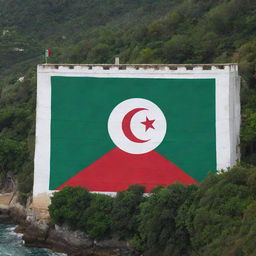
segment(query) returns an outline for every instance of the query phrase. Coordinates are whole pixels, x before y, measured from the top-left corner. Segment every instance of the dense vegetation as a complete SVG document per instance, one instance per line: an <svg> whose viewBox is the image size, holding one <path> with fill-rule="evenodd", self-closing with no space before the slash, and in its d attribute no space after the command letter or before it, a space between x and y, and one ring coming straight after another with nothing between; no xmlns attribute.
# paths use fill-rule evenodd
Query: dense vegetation
<svg viewBox="0 0 256 256"><path fill-rule="evenodd" d="M91 194L85 189L80 187L76 188L66 187L61 191L54 194L51 205L49 208L52 221L60 225L67 224L72 228L84 231L93 239L116 237L127 240L131 246L144 255L174 256L187 255L216 255L220 256L239 255L256 255L256 249L255 239L256 233L256 169L238 166L229 171L218 174L211 174L199 185L184 186L178 183L165 187L156 187L150 196L143 196L143 187L137 186L131 186L127 191L119 192L115 198L100 194Z"/></svg>
<svg viewBox="0 0 256 256"><path fill-rule="evenodd" d="M156 188L150 197L144 199L141 187L132 187L128 191L119 193L116 198L91 194L80 188L75 189L67 188L55 195L50 209L53 221L60 224L65 222L74 228L79 228L87 232L91 238L98 239L116 234L122 239L129 240L132 245L140 251L145 251L150 255L159 255L160 250L165 255L205 255L209 254L214 255L256 255L253 239L255 235L255 169L252 165L256 165L256 0L250 0L121 0L78 0L74 1L62 0L0 0L0 190L7 173L14 175L18 182L21 198L25 198L32 190L35 115L36 63L43 63L43 53L45 48L52 48L52 57L48 60L53 63L113 63L114 57L119 55L122 63L209 63L238 62L242 83L241 93L242 107L241 150L242 154L241 165L229 172L218 175L212 174L198 186L184 186L177 184L164 188Z"/></svg>

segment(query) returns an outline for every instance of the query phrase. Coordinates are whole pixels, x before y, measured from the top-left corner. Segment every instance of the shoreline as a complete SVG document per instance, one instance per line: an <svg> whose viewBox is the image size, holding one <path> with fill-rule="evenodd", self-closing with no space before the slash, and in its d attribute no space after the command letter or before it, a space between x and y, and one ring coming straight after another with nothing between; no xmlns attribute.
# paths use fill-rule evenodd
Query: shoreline
<svg viewBox="0 0 256 256"><path fill-rule="evenodd" d="M14 201L8 204L10 205L0 205L0 222L9 221L17 225L15 232L18 233L22 233L22 238L26 246L29 247L46 248L58 253L64 253L68 256L123 256L138 255L129 245L126 241L120 241L117 237L99 241L90 239L86 234L80 231L74 231L65 225L61 226L50 224L49 216L40 216L40 212L28 206L23 206L15 200ZM45 211L43 215L46 215Z"/></svg>

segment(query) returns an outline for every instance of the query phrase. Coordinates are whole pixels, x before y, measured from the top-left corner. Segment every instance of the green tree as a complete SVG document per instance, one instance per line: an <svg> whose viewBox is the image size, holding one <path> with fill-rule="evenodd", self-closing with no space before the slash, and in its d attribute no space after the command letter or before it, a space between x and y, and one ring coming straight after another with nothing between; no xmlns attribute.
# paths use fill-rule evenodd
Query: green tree
<svg viewBox="0 0 256 256"><path fill-rule="evenodd" d="M52 221L57 224L61 225L65 223L69 225L72 229L80 229L81 223L82 218L84 213L90 205L91 200L93 196L84 188L78 187L74 188L69 186L65 186L61 191L55 193L51 199L51 204L49 207L49 211Z"/></svg>
<svg viewBox="0 0 256 256"><path fill-rule="evenodd" d="M163 256L172 255L187 255L189 250L189 236L184 229L177 228L176 220L179 207L183 204L188 195L189 189L182 185L177 183L177 184L170 185L166 188L159 188L153 192L153 193L146 201L141 204L141 210L139 216L139 222L140 220L139 228L140 236L145 246L147 254L145 255L165 255Z"/></svg>
<svg viewBox="0 0 256 256"><path fill-rule="evenodd" d="M90 206L87 209L83 218L84 223L83 224L84 228L83 231L84 231L88 234L90 238L95 239L99 239L106 238L110 237L113 227L113 223L112 208L114 199L111 197L107 195L95 194L93 194Z"/></svg>
<svg viewBox="0 0 256 256"><path fill-rule="evenodd" d="M167 62L170 63L182 63L188 59L190 59L192 50L189 39L190 38L184 35L174 35L169 41L165 42L163 49L163 52Z"/></svg>
<svg viewBox="0 0 256 256"><path fill-rule="evenodd" d="M113 212L112 210L114 225L114 229L118 236L122 239L128 239L135 235L138 231L137 232L138 227L138 223L137 216L139 212L139 208L140 204L144 201L143 193L145 188L141 186L135 185L131 185L127 191L118 192L113 205Z"/></svg>

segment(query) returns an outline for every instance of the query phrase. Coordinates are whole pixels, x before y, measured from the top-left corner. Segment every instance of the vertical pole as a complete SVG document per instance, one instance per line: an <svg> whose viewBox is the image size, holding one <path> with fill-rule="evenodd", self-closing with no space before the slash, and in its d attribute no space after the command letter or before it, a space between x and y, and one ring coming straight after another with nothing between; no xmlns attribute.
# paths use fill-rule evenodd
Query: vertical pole
<svg viewBox="0 0 256 256"><path fill-rule="evenodd" d="M47 57L48 53L47 52L47 48L44 53L45 58L45 62L47 65Z"/></svg>
<svg viewBox="0 0 256 256"><path fill-rule="evenodd" d="M45 63L47 64L48 59L49 55L49 49L46 49L45 52Z"/></svg>
<svg viewBox="0 0 256 256"><path fill-rule="evenodd" d="M115 57L115 65L119 65L120 63L119 57Z"/></svg>

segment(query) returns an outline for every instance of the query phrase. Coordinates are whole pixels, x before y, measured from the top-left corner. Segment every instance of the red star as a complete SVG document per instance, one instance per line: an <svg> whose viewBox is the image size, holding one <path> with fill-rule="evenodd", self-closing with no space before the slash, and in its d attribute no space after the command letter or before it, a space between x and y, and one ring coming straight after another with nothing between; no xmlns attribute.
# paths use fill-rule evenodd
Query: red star
<svg viewBox="0 0 256 256"><path fill-rule="evenodd" d="M142 122L141 122L144 126L145 124L145 131L146 131L150 128L155 129L153 126L153 122L154 124L155 120L149 120L147 116L146 118L146 121Z"/></svg>

